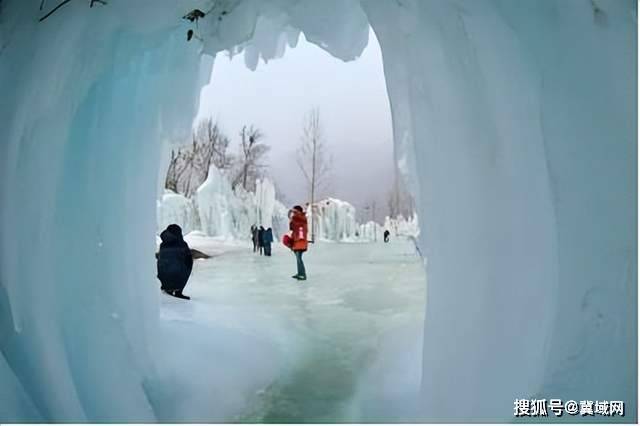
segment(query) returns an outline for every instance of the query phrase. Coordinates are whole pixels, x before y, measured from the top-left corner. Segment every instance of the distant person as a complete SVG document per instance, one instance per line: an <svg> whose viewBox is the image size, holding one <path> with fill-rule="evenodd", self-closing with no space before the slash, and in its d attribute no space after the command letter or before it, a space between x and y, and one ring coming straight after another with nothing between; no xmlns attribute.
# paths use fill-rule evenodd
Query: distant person
<svg viewBox="0 0 640 426"><path fill-rule="evenodd" d="M191 251L189 247L183 238L181 228L175 224L171 224L161 233L160 237L162 241L157 258L157 276L161 283L161 290L166 293L175 297L183 299L190 300L190 297L183 294L183 290L191 274L193 265L193 259Z"/></svg>
<svg viewBox="0 0 640 426"><path fill-rule="evenodd" d="M260 255L263 255L263 250L264 246L263 242L264 234L265 230L263 226L260 226L257 233L258 249Z"/></svg>
<svg viewBox="0 0 640 426"><path fill-rule="evenodd" d="M306 272L302 257L308 246L307 236L308 228L306 216L301 206L295 205L290 212L290 227L292 243L292 247L291 248L296 257L297 265L297 274L291 277L300 280L306 280Z"/></svg>
<svg viewBox="0 0 640 426"><path fill-rule="evenodd" d="M252 225L251 228L251 237L253 244L253 251L256 252L258 247L258 237L257 232L258 234L258 229L256 225Z"/></svg>
<svg viewBox="0 0 640 426"><path fill-rule="evenodd" d="M389 238L390 234L389 230L385 230L384 233L384 242L387 243L389 242Z"/></svg>
<svg viewBox="0 0 640 426"><path fill-rule="evenodd" d="M264 231L263 236L262 243L264 251L265 256L271 256L271 245L273 241L273 234L271 226Z"/></svg>

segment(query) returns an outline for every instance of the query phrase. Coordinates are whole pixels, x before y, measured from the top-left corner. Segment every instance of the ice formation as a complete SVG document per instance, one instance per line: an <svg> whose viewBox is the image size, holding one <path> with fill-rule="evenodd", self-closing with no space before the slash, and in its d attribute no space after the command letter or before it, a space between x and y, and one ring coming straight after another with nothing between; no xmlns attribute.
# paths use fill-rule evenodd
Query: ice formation
<svg viewBox="0 0 640 426"><path fill-rule="evenodd" d="M275 188L270 179L260 179L256 181L256 191L252 193L238 188L234 191L225 175L212 165L207 179L198 189L193 200L167 190L157 203L158 225L158 233L172 223L180 224L185 234L194 231L200 231L208 236L226 239L250 239L249 229L253 225L273 228L276 237L288 231L288 208L276 199ZM314 237L321 241L343 242L374 239L373 232L362 238L358 237L361 226L356 223L356 208L348 202L333 198L328 198L314 204L314 217L313 221ZM394 229L403 231L409 226L402 217L389 222L394 224ZM381 230L377 235L383 235ZM381 229L379 224L376 229Z"/></svg>
<svg viewBox="0 0 640 426"><path fill-rule="evenodd" d="M405 238L416 239L420 233L417 214L414 214L407 219L400 215L394 218L387 216L382 225L374 221L368 221L358 226L358 240L363 241L383 241L385 229L389 231L391 237L398 238Z"/></svg>
<svg viewBox="0 0 640 426"><path fill-rule="evenodd" d="M374 221L369 221L359 225L358 236L359 240L370 241L383 241L383 237L384 229L380 224Z"/></svg>
<svg viewBox="0 0 640 426"><path fill-rule="evenodd" d="M387 228L394 237L417 237L419 233L419 227L416 213L407 220L401 215L395 218L385 217L384 226L374 221L368 221L364 223L358 223L356 219L356 208L348 202L334 198L327 198L314 204L314 222L315 238L329 242L361 242L382 240L384 232Z"/></svg>
<svg viewBox="0 0 640 426"><path fill-rule="evenodd" d="M333 198L327 198L314 204L313 212L314 216L314 229L316 238L326 241L347 241L355 238L357 230L356 215L356 208L348 202Z"/></svg>
<svg viewBox="0 0 640 426"><path fill-rule="evenodd" d="M158 202L158 231L165 229L168 224L175 223L181 226L185 234L192 231L200 231L209 236L225 239L249 239L251 225L262 226L266 228L272 227L279 234L287 220L287 210L275 197L275 188L272 182L266 178L257 180L255 193L245 191L241 188L233 189L226 176L214 166L211 166L206 181L197 189L196 196L192 199L167 191Z"/></svg>
<svg viewBox="0 0 640 426"><path fill-rule="evenodd" d="M404 218L401 214L400 216L393 218L386 216L382 231L388 230L393 237L417 237L420 233L418 217L415 213L408 218Z"/></svg>
<svg viewBox="0 0 640 426"><path fill-rule="evenodd" d="M166 190L161 199L157 201L157 212L158 234L170 224L177 224L181 226L184 235L195 230L200 230L200 222L195 205L192 200L182 195L169 190Z"/></svg>
<svg viewBox="0 0 640 426"><path fill-rule="evenodd" d="M159 348L157 287L154 281L153 244L157 166L161 141L177 140L189 133L199 91L210 75L213 53L244 47L248 66L276 57L295 42L299 33L340 59L353 60L366 44L370 23L380 42L399 158L413 190L421 220L421 245L428 259L428 287L420 404L423 420L511 420L513 399L528 397L626 401L626 420L636 419L637 384L636 63L637 6L635 1L491 0L412 1L334 0L219 1L211 11L210 1L116 0L89 8L86 2L71 2L40 23L37 1L3 0L0 11L0 223L0 421L150 421L163 418L153 386ZM197 27L198 37L187 44L184 34L194 26L179 18L195 7L209 12Z"/></svg>
<svg viewBox="0 0 640 426"><path fill-rule="evenodd" d="M248 230L253 223L252 218L246 217L245 221L240 219L240 214L248 215L251 211L250 207L241 210L237 208L240 203L233 191L231 185L227 179L216 167L212 166L209 171L207 179L197 190L195 199L197 206L196 212L199 216L201 225L201 231L210 236L236 237L239 226L246 225L245 234L249 234Z"/></svg>

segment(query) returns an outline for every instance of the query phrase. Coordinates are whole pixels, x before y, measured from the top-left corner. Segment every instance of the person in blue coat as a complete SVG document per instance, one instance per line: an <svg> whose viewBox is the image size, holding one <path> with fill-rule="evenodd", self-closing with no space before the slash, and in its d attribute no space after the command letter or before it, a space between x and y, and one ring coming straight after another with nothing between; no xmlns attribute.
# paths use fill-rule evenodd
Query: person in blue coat
<svg viewBox="0 0 640 426"><path fill-rule="evenodd" d="M268 228L262 232L262 244L264 251L265 256L271 256L271 245L273 241L273 235L272 228Z"/></svg>
<svg viewBox="0 0 640 426"><path fill-rule="evenodd" d="M183 294L183 290L191 274L193 265L193 258L189 247L183 238L181 228L175 224L171 224L161 233L160 237L162 241L159 252L157 256L157 276L161 283L161 290L170 295L183 299L189 300L191 298Z"/></svg>

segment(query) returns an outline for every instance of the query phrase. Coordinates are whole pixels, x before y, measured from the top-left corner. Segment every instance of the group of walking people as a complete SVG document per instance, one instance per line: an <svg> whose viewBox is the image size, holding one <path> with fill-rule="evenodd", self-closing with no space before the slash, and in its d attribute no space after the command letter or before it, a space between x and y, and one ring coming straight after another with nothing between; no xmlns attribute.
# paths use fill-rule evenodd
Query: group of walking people
<svg viewBox="0 0 640 426"><path fill-rule="evenodd" d="M157 261L157 276L161 283L161 290L166 294L189 301L190 297L183 294L183 290L187 283L193 268L193 256L192 251L184 240L182 234L182 229L176 224L171 224L160 234L161 242L159 251L156 255ZM308 248L308 230L307 219L302 206L296 205L289 212L289 232L283 236L282 242L295 254L297 273L291 277L298 280L306 280L306 270L302 257ZM251 230L254 252L259 252L260 255L271 256L271 245L273 241L273 232L271 228L258 227L253 225Z"/></svg>
<svg viewBox="0 0 640 426"><path fill-rule="evenodd" d="M273 241L273 233L270 227L266 229L262 226L258 228L256 225L252 225L251 230L251 236L253 244L253 249L254 253L257 252L261 255L271 256L271 245Z"/></svg>

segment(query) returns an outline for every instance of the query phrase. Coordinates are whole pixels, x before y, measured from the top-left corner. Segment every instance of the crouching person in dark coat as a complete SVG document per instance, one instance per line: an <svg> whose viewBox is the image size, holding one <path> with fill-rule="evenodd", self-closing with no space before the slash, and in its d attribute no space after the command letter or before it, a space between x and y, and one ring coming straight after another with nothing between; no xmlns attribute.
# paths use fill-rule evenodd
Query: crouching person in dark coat
<svg viewBox="0 0 640 426"><path fill-rule="evenodd" d="M193 265L193 260L191 252L187 244L183 239L181 228L175 224L171 224L161 233L160 237L162 241L159 252L157 256L157 276L162 284L161 289L166 293L176 297L189 300L190 298L182 293L191 273Z"/></svg>

